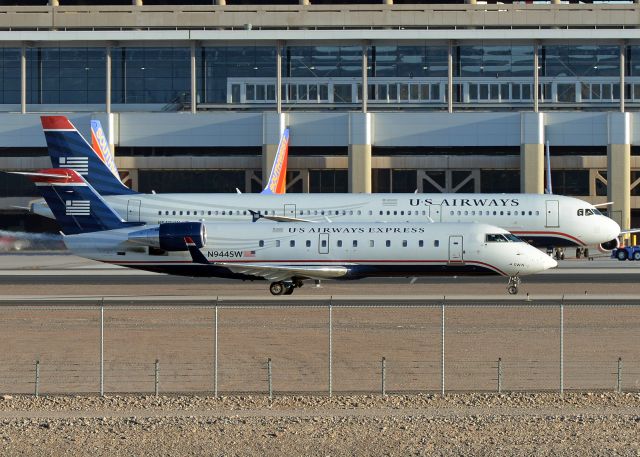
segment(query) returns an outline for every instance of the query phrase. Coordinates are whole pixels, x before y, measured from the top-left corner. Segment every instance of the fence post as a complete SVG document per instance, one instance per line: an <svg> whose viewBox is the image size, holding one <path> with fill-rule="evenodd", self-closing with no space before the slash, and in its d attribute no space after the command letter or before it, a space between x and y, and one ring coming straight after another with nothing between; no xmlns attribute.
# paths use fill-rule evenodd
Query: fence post
<svg viewBox="0 0 640 457"><path fill-rule="evenodd" d="M218 398L218 298L216 298L215 312L214 319L214 397Z"/></svg>
<svg viewBox="0 0 640 457"><path fill-rule="evenodd" d="M502 393L502 363L501 358L498 358L497 369L497 389L498 393Z"/></svg>
<svg viewBox="0 0 640 457"><path fill-rule="evenodd" d="M445 393L445 305L443 300L441 308L441 393L444 397Z"/></svg>
<svg viewBox="0 0 640 457"><path fill-rule="evenodd" d="M159 394L159 360L157 359L155 360L154 375L154 391L156 398Z"/></svg>
<svg viewBox="0 0 640 457"><path fill-rule="evenodd" d="M104 298L102 298L100 310L100 371L99 375L100 377L99 384L100 392L100 396L104 396Z"/></svg>
<svg viewBox="0 0 640 457"><path fill-rule="evenodd" d="M271 402L273 398L272 379L272 362L271 358L268 358L267 368L268 372L268 383L269 401Z"/></svg>
<svg viewBox="0 0 640 457"><path fill-rule="evenodd" d="M329 349L328 382L328 394L330 398L333 392L332 377L332 361L333 363L332 356L333 358L332 351L333 347L332 346L332 296L329 302L328 312L329 311L328 331L329 335Z"/></svg>
<svg viewBox="0 0 640 457"><path fill-rule="evenodd" d="M386 396L386 382L385 384L386 378L386 358L382 356L381 367L381 394L382 396Z"/></svg>
<svg viewBox="0 0 640 457"><path fill-rule="evenodd" d="M622 358L620 357L618 358L617 367L617 391L618 393L622 393Z"/></svg>
<svg viewBox="0 0 640 457"><path fill-rule="evenodd" d="M559 392L562 397L564 393L564 304L563 302L564 298L563 296L560 306L560 368L560 381Z"/></svg>
<svg viewBox="0 0 640 457"><path fill-rule="evenodd" d="M39 397L39 392L40 372L40 361L36 359L35 366L35 392L34 390L35 397Z"/></svg>

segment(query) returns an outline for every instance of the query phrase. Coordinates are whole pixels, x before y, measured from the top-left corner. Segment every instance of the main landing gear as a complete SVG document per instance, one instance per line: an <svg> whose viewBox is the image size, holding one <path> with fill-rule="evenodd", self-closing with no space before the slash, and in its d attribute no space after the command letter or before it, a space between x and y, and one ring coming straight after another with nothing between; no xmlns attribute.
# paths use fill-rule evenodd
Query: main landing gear
<svg viewBox="0 0 640 457"><path fill-rule="evenodd" d="M520 283L520 278L516 276L511 276L508 283L507 290L509 294L514 295L518 293L518 287Z"/></svg>
<svg viewBox="0 0 640 457"><path fill-rule="evenodd" d="M295 280L293 281L280 281L271 283L269 289L272 295L291 295L296 287L297 288L302 287L303 283L301 280Z"/></svg>

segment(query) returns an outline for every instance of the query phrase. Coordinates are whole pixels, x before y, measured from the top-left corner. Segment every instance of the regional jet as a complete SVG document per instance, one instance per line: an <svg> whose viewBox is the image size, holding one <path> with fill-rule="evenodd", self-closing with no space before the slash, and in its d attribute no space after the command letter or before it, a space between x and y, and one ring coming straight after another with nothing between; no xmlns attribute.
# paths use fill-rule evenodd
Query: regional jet
<svg viewBox="0 0 640 457"><path fill-rule="evenodd" d="M444 275L501 275L509 278L508 293L517 294L520 276L537 273L556 266L556 261L503 229L488 224L404 222L378 223L325 223L260 221L255 223L171 222L148 224L137 221L125 221L76 170L46 169L33 173L17 173L28 175L47 202L62 229L65 245L75 254L98 261L144 270L181 275L229 278L247 280L264 279L271 282L270 291L273 295L290 294L306 280L323 279L357 279L369 277Z"/></svg>
<svg viewBox="0 0 640 457"><path fill-rule="evenodd" d="M204 194L184 193L150 194L137 193L125 187L95 154L89 145L65 116L42 116L42 122L53 166L60 167L62 162L71 158L86 158L84 167L77 170L91 183L122 218L128 221L155 224L190 221L219 222L249 222L257 216L282 222L423 222L478 222L499 226L537 247L599 246L608 250L617 247L620 228L616 222L605 216L594 206L580 199L557 195L525 194L467 194L449 193L427 194L296 194L274 195L238 194ZM36 202L30 206L32 212L52 218L51 211L44 205Z"/></svg>

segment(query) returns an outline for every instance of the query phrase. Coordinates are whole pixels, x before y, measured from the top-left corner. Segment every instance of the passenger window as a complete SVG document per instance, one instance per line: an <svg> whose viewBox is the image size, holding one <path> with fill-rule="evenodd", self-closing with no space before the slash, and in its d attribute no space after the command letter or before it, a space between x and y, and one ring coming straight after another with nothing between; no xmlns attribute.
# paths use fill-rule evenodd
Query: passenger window
<svg viewBox="0 0 640 457"><path fill-rule="evenodd" d="M176 210L172 211L172 213L175 217L176 214L176 211L174 211Z"/></svg>
<svg viewBox="0 0 640 457"><path fill-rule="evenodd" d="M183 211L179 211L179 215L182 216L183 215Z"/></svg>
<svg viewBox="0 0 640 457"><path fill-rule="evenodd" d="M410 210L408 210L407 213L407 215L410 215L408 216L412 215L412 211Z"/></svg>
<svg viewBox="0 0 640 457"><path fill-rule="evenodd" d="M401 211L400 214L403 215L404 215L404 211Z"/></svg>
<svg viewBox="0 0 640 457"><path fill-rule="evenodd" d="M466 216L468 216L468 212L466 209L464 212L465 217Z"/></svg>
<svg viewBox="0 0 640 457"><path fill-rule="evenodd" d="M356 246L357 248L358 242L357 240L353 240L353 245L354 249Z"/></svg>
<svg viewBox="0 0 640 457"><path fill-rule="evenodd" d="M161 209L159 212L158 210L158 215L161 215L162 213Z"/></svg>
<svg viewBox="0 0 640 457"><path fill-rule="evenodd" d="M190 215L190 211L186 211L186 215Z"/></svg>
<svg viewBox="0 0 640 457"><path fill-rule="evenodd" d="M259 242L259 247L264 247L264 242L265 241L261 240Z"/></svg>
<svg viewBox="0 0 640 457"><path fill-rule="evenodd" d="M321 246L324 248L328 247L327 246L327 240L323 240L325 239L321 240ZM292 244L291 246L293 247L294 245Z"/></svg>
<svg viewBox="0 0 640 457"><path fill-rule="evenodd" d="M419 240L418 245L420 246L418 247L422 247L424 246L424 242L423 240Z"/></svg>
<svg viewBox="0 0 640 457"><path fill-rule="evenodd" d="M509 211L507 211L507 215L510 216L511 214L511 212Z"/></svg>
<svg viewBox="0 0 640 457"><path fill-rule="evenodd" d="M370 240L369 245L371 246L369 247L374 247L375 245L374 240Z"/></svg>
<svg viewBox="0 0 640 457"><path fill-rule="evenodd" d="M276 240L275 243L275 247L280 247L280 240Z"/></svg>
<svg viewBox="0 0 640 457"><path fill-rule="evenodd" d="M224 215L222 216L226 215L226 211L221 211L221 215Z"/></svg>
<svg viewBox="0 0 640 457"><path fill-rule="evenodd" d="M361 211L359 210L357 210L357 215L361 215Z"/></svg>
<svg viewBox="0 0 640 457"><path fill-rule="evenodd" d="M306 247L311 247L311 242L310 240L306 240Z"/></svg>
<svg viewBox="0 0 640 457"><path fill-rule="evenodd" d="M290 240L290 247L295 247L295 240Z"/></svg>
<svg viewBox="0 0 640 457"><path fill-rule="evenodd" d="M439 247L439 240L434 240L434 247Z"/></svg>
<svg viewBox="0 0 640 457"><path fill-rule="evenodd" d="M391 211L387 210L387 215L391 215Z"/></svg>
<svg viewBox="0 0 640 457"><path fill-rule="evenodd" d="M407 247L408 243L407 240L403 240L402 245L403 247Z"/></svg>
<svg viewBox="0 0 640 457"><path fill-rule="evenodd" d="M497 211L493 211L493 214L494 216L497 215Z"/></svg>
<svg viewBox="0 0 640 457"><path fill-rule="evenodd" d="M208 215L211 216L212 212L210 211L208 211Z"/></svg>
<svg viewBox="0 0 640 457"><path fill-rule="evenodd" d="M529 216L533 215L532 214L532 211L529 211Z"/></svg>
<svg viewBox="0 0 640 457"><path fill-rule="evenodd" d="M539 215L539 211L535 211L535 215Z"/></svg>
<svg viewBox="0 0 640 457"><path fill-rule="evenodd" d="M450 215L454 215L454 211L450 211Z"/></svg>
<svg viewBox="0 0 640 457"><path fill-rule="evenodd" d="M383 211L381 211L380 210L379 215L383 215Z"/></svg>
<svg viewBox="0 0 640 457"><path fill-rule="evenodd" d="M393 214L396 215L399 213L396 211L394 211Z"/></svg>
<svg viewBox="0 0 640 457"><path fill-rule="evenodd" d="M390 240L386 240L386 247L390 247L391 246L391 242Z"/></svg>
<svg viewBox="0 0 640 457"><path fill-rule="evenodd" d="M342 247L342 240L338 240L337 243L337 247Z"/></svg>

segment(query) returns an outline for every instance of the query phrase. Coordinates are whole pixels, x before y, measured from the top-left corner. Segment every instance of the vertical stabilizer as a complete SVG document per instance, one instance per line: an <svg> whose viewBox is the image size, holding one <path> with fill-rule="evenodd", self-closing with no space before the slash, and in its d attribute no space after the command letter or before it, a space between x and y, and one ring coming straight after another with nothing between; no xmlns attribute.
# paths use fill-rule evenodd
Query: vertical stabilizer
<svg viewBox="0 0 640 457"><path fill-rule="evenodd" d="M286 194L286 178L288 157L289 137L289 129L287 128L283 133L279 143L277 151L269 178L264 190L260 193L265 194Z"/></svg>
<svg viewBox="0 0 640 457"><path fill-rule="evenodd" d="M66 116L40 116L47 144L49 154L54 168L74 170L84 177L101 195L123 195L135 193L124 185L120 180L114 163L112 169L103 158L104 150L100 149L99 153L88 143ZM106 151L110 152L107 144ZM92 126L92 138L93 136L93 124ZM102 138L106 141L102 132Z"/></svg>

